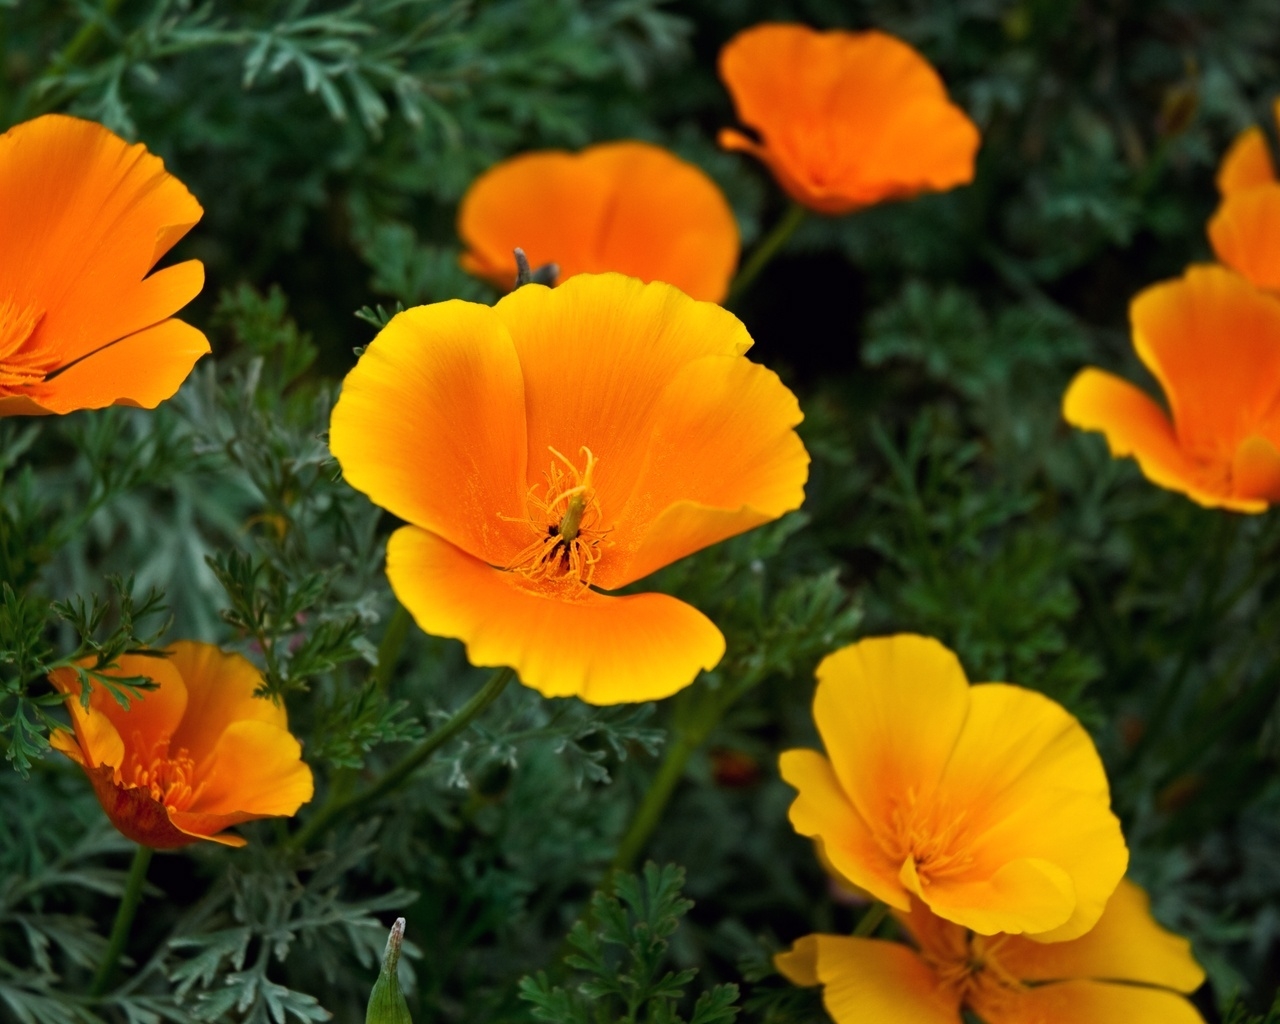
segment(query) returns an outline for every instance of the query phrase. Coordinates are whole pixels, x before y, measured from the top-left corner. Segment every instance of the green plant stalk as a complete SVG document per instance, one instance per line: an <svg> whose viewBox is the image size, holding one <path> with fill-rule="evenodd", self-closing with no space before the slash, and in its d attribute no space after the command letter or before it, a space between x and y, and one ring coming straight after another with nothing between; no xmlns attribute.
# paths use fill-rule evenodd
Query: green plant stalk
<svg viewBox="0 0 1280 1024"><path fill-rule="evenodd" d="M389 620L378 649L378 663L373 675L379 691L385 693L388 689L395 666L403 649L413 623L411 615L403 605L397 601L396 606Z"/></svg>
<svg viewBox="0 0 1280 1024"><path fill-rule="evenodd" d="M787 210L766 236L756 247L747 261L742 267L731 283L726 300L726 304L740 297L765 267L790 238L807 216L807 209L792 200Z"/></svg>
<svg viewBox="0 0 1280 1024"><path fill-rule="evenodd" d="M863 914L853 933L853 937L869 937L873 935L888 915L890 909L885 903L877 901Z"/></svg>
<svg viewBox="0 0 1280 1024"><path fill-rule="evenodd" d="M462 731L499 696L516 675L513 669L504 667L496 671L479 691L450 717L446 722L428 736L409 754L398 762L371 786L360 792L345 796L333 793L312 819L294 835L289 845L295 849L303 849L339 819L354 808L368 806L397 789L441 748Z"/></svg>
<svg viewBox="0 0 1280 1024"><path fill-rule="evenodd" d="M139 844L135 852L103 958L92 980L89 992L91 998L100 998L108 988L127 941L142 895L148 868L154 851L149 847Z"/></svg>

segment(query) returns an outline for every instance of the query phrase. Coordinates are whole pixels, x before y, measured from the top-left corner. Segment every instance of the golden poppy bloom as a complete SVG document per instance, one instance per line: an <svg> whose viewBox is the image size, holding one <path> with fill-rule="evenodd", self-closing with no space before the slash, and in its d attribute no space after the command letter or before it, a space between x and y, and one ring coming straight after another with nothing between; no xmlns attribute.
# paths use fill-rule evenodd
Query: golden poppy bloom
<svg viewBox="0 0 1280 1024"><path fill-rule="evenodd" d="M831 654L819 665L814 717L828 756L809 750L790 750L781 755L782 777L799 791L789 813L796 831L821 842L823 856L837 874L895 909L907 912L914 896L940 916L981 934L1028 933L1045 942L1075 938L1092 927L1125 871L1128 855L1118 821L1110 809L1109 790L1102 763L1087 732L1059 704L1033 691L997 682L970 686L956 656L935 640L911 634L860 641Z"/></svg>
<svg viewBox="0 0 1280 1024"><path fill-rule="evenodd" d="M801 505L809 458L793 428L802 418L796 399L772 372L742 357L753 342L737 318L714 304L695 301L670 285L610 274L577 276L556 288L526 284L491 307L455 300L415 308L397 315L372 342L345 380L330 423L330 446L350 484L408 523L388 541L387 576L397 597L427 633L462 639L473 665L514 667L524 683L549 696L575 695L596 705L656 699L680 690L723 655L724 637L702 613L670 596L654 593L605 596L699 549L777 517Z"/></svg>
<svg viewBox="0 0 1280 1024"><path fill-rule="evenodd" d="M142 144L130 145L97 123L52 113L14 127L0 137L0 224L4 224L4 243L0 255L0 415L58 413L118 404L151 408L172 396L209 345L203 333L171 316L200 292L204 280L202 263L193 259L149 274L152 267L202 217L202 207Z"/></svg>
<svg viewBox="0 0 1280 1024"><path fill-rule="evenodd" d="M1148 895L1128 880L1121 882L1092 931L1071 941L1040 943L1019 935L978 935L932 914L916 900L909 913L894 913L916 948L889 941L831 935L808 935L774 960L778 970L796 985L823 986L824 1002L835 1024L961 1024L961 1009L971 1010L989 1024L1203 1024L1203 1018L1183 996L1201 986L1205 975L1192 956L1189 943L1159 926L1150 915Z"/></svg>
<svg viewBox="0 0 1280 1024"><path fill-rule="evenodd" d="M1218 258L1260 287L1280 291L1280 188L1265 132L1256 124L1244 132L1235 140L1220 166L1217 182L1223 201L1209 224L1209 236ZM1273 107L1277 125L1280 125L1280 98Z"/></svg>
<svg viewBox="0 0 1280 1024"><path fill-rule="evenodd" d="M1280 497L1280 298L1261 292L1233 272L1217 266L1191 267L1182 278L1150 287L1133 300L1130 313L1135 351L1163 388L1170 414L1139 388L1095 367L1083 370L1070 385L1063 402L1064 418L1077 427L1104 432L1114 457L1134 455L1145 477L1159 486L1185 494L1200 505L1259 513Z"/></svg>
<svg viewBox="0 0 1280 1024"><path fill-rule="evenodd" d="M81 703L81 683L73 668L58 669L49 679L66 697L75 733L54 732L50 744L84 768L110 821L129 839L158 850L181 847L203 839L234 847L245 846L245 840L223 830L252 819L291 815L314 795L311 769L300 760L301 746L288 730L285 710L268 699L253 696L262 683L261 673L244 657L201 642L175 642L166 658L127 655L107 674L123 678L145 676L158 684L124 709L105 687L94 684L87 709Z"/></svg>
<svg viewBox="0 0 1280 1024"><path fill-rule="evenodd" d="M532 152L501 162L476 179L463 198L458 215L458 232L469 248L460 260L464 269L509 291L517 277L513 249L521 246L534 267L554 262L560 282L580 273L620 272L647 282L663 280L694 298L719 303L725 296L739 256L739 234L732 211L718 187L703 171L660 147L634 140L591 146L576 154L562 151Z"/></svg>
<svg viewBox="0 0 1280 1024"><path fill-rule="evenodd" d="M767 165L782 188L797 202L822 214L837 215L880 202L947 190L972 180L980 133L964 112L949 100L941 78L927 60L906 43L882 32L817 31L794 24L760 24L737 35L720 51L719 74L732 96L739 121L754 131L758 141L730 128L720 131L720 146L753 154Z"/></svg>

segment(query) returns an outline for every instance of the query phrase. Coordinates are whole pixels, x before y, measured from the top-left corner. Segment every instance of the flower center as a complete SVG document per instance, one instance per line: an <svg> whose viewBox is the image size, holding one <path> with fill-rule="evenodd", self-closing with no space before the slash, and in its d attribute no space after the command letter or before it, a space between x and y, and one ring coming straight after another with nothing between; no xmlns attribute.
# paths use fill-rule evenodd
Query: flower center
<svg viewBox="0 0 1280 1024"><path fill-rule="evenodd" d="M986 937L964 931L962 939L946 943L946 949L922 949L921 954L945 987L958 995L962 1003L980 1012L995 1014L999 1008L1008 1006L1026 986L1001 965L997 953L1009 936L1001 935Z"/></svg>
<svg viewBox="0 0 1280 1024"><path fill-rule="evenodd" d="M566 580L583 589L587 588L602 554L602 544L608 531L600 527L602 514L592 479L597 459L587 447L579 449L586 463L581 469L555 448L548 447L553 458L550 467L544 475L544 483L530 487L526 498L529 515L520 521L528 524L535 539L514 558L507 568L535 581Z"/></svg>
<svg viewBox="0 0 1280 1024"><path fill-rule="evenodd" d="M125 787L147 789L154 800L170 810L182 811L190 807L203 788L203 783L195 784L195 764L188 751L182 747L174 754L169 753L169 737L163 737L155 742L148 753L143 754L139 736L136 751L119 772L119 783Z"/></svg>
<svg viewBox="0 0 1280 1024"><path fill-rule="evenodd" d="M889 845L894 856L903 861L913 859L917 876L925 884L937 877L969 866L974 859L967 849L968 815L963 808L953 812L941 808L920 806L915 791L909 789L904 800L895 805L892 814L892 836Z"/></svg>
<svg viewBox="0 0 1280 1024"><path fill-rule="evenodd" d="M10 394L41 382L56 366L57 356L30 344L44 314L29 306L20 306L11 298L0 299L0 395Z"/></svg>

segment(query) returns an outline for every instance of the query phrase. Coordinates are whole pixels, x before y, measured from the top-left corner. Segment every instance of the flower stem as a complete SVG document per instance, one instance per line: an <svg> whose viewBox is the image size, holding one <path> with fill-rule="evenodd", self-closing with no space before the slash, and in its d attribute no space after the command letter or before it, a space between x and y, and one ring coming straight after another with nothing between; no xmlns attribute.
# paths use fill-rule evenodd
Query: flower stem
<svg viewBox="0 0 1280 1024"><path fill-rule="evenodd" d="M461 732L499 696L515 676L514 669L504 667L496 671L479 691L460 708L442 725L423 740L413 751L398 762L371 786L360 792L344 796L333 794L317 813L292 839L289 845L296 849L302 849L353 808L368 806L395 790L442 747Z"/></svg>
<svg viewBox="0 0 1280 1024"><path fill-rule="evenodd" d="M876 901L864 914L859 921L853 933L854 937L869 937L873 935L888 915L889 909L885 903Z"/></svg>
<svg viewBox="0 0 1280 1024"><path fill-rule="evenodd" d="M149 846L137 845L109 939L107 948L102 961L92 980L89 992L90 998L97 998L103 995L108 987L128 939L132 924L142 897L147 872L153 852Z"/></svg>
<svg viewBox="0 0 1280 1024"><path fill-rule="evenodd" d="M807 216L807 210L798 203L792 202L785 213L756 247L747 261L742 267L731 283L726 301L727 303L739 298L776 254L790 238Z"/></svg>
<svg viewBox="0 0 1280 1024"><path fill-rule="evenodd" d="M397 601L378 648L378 662L373 674L378 690L385 693L389 686L395 667L413 624L412 617L403 604Z"/></svg>

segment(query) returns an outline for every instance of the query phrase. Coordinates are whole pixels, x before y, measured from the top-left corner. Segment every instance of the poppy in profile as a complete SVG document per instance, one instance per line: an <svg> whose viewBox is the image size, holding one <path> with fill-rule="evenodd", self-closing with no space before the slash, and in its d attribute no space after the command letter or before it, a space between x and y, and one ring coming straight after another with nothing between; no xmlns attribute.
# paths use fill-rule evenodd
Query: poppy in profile
<svg viewBox="0 0 1280 1024"><path fill-rule="evenodd" d="M509 291L517 277L513 248L522 247L534 267L554 263L560 282L580 273L620 272L647 282L663 280L694 298L719 303L725 296L739 257L739 234L732 211L718 187L703 171L660 147L643 142L627 141L590 146L579 153L544 151L523 154L497 164L472 183L459 208L458 231L468 248L460 260L465 269Z"/></svg>
<svg viewBox="0 0 1280 1024"><path fill-rule="evenodd" d="M1261 127L1255 125L1243 132L1235 141L1224 158L1217 179L1222 202L1209 224L1209 236L1216 254L1221 261L1243 275L1258 287L1280 291L1280 186L1266 136ZM1274 105L1275 120L1280 126L1280 99Z"/></svg>
<svg viewBox="0 0 1280 1024"><path fill-rule="evenodd" d="M492 307L454 300L402 311L375 338L345 380L330 423L330 446L348 482L407 523L388 540L387 573L393 591L425 632L462 640L473 665L515 668L523 683L550 697L575 695L597 705L658 699L681 689L722 658L726 642L717 627L697 609L663 593L609 594L688 554L783 515L801 504L809 458L794 429L802 417L796 399L775 374L743 357L753 341L733 314L662 283L646 283L618 274L578 275L556 288L525 284Z"/></svg>
<svg viewBox="0 0 1280 1024"><path fill-rule="evenodd" d="M313 796L313 773L300 758L301 746L288 729L286 711L271 700L254 695L262 684L262 674L245 658L202 642L175 642L166 658L126 654L105 674L122 678L145 677L157 685L122 706L101 682L92 682L87 707L82 701L81 675L68 666L51 673L50 682L65 695L74 732L54 732L50 743L84 769L109 819L124 836L154 849L178 848L204 839L229 846L244 846L246 840L225 829L258 818L292 815Z"/></svg>
<svg viewBox="0 0 1280 1024"><path fill-rule="evenodd" d="M975 1013L987 1024L1203 1024L1203 1018L1185 996L1203 984L1205 974L1192 956L1189 942L1163 929L1151 916L1147 894L1128 880L1121 882L1092 930L1071 941L1044 943L1019 935L981 936L935 915L916 900L909 911L893 914L915 947L874 939L833 935L809 935L774 960L779 970L796 985L823 987L824 1003L835 1024L961 1024L964 1009Z"/></svg>
<svg viewBox="0 0 1280 1024"><path fill-rule="evenodd" d="M1130 314L1135 350L1163 390L1168 412L1141 389L1111 373L1087 367L1074 379L1063 400L1065 420L1080 428L1103 432L1114 457L1133 456L1145 476L1157 485L1182 493L1201 505L1257 514L1280 498L1280 298L1257 289L1231 270L1211 265L1190 268L1182 278L1150 287L1132 302Z"/></svg>
<svg viewBox="0 0 1280 1024"><path fill-rule="evenodd" d="M978 130L965 113L949 99L942 80L929 62L908 44L882 32L816 31L800 25L765 23L739 33L720 51L719 72L733 99L738 118L754 135L731 129L721 130L719 141L724 148L752 153L767 165L780 185L797 203L823 214L838 215L880 202L950 189L973 180L975 156L980 142Z"/></svg>
<svg viewBox="0 0 1280 1024"><path fill-rule="evenodd" d="M16 126L0 136L0 220L5 234L0 254L0 415L62 413L117 404L152 408L172 396L209 346L204 334L172 316L199 293L204 281L203 265L193 259L152 273L152 268L200 218L203 210L188 190L141 144L131 145L97 123L52 113Z"/></svg>

